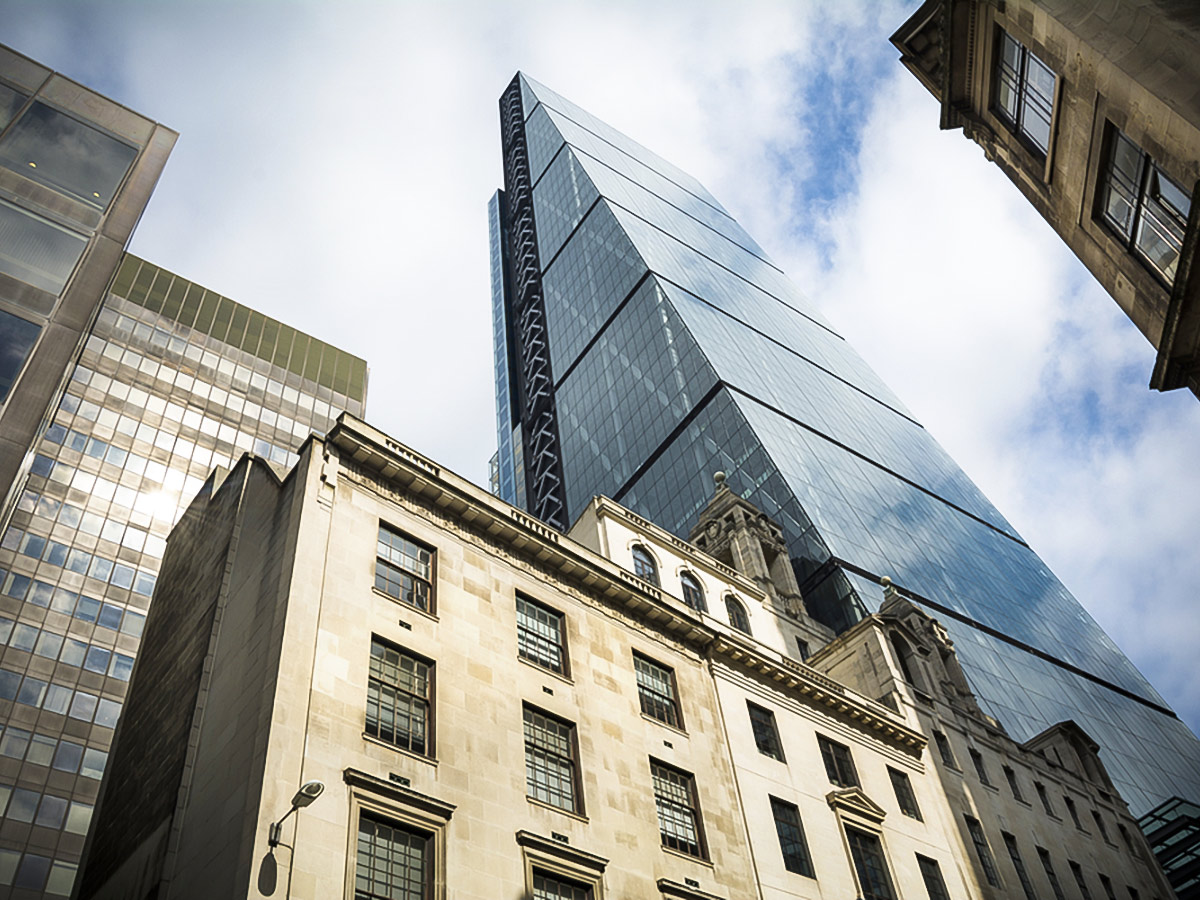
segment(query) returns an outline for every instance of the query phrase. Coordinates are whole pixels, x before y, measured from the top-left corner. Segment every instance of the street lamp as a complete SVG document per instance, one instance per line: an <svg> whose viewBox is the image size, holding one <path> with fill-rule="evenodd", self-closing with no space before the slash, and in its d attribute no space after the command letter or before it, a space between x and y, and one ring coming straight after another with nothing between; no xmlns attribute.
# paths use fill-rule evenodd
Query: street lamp
<svg viewBox="0 0 1200 900"><path fill-rule="evenodd" d="M308 806L324 792L324 784L316 780L307 782L301 786L292 799L289 811L277 822L271 823L269 831L269 846L273 848L280 844L282 825L286 818L298 809Z"/></svg>

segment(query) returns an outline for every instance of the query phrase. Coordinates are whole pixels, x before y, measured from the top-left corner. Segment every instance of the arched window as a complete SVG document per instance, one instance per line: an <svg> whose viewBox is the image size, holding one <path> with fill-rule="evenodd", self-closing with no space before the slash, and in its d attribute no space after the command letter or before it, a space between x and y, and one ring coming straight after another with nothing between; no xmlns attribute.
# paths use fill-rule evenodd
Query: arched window
<svg viewBox="0 0 1200 900"><path fill-rule="evenodd" d="M632 550L634 565L634 573L644 580L656 586L660 584L656 563L647 549L640 545L633 545Z"/></svg>
<svg viewBox="0 0 1200 900"><path fill-rule="evenodd" d="M684 571L681 575L681 581L684 601L687 606L700 612L707 612L707 607L703 591L699 582L690 572Z"/></svg>
<svg viewBox="0 0 1200 900"><path fill-rule="evenodd" d="M728 594L725 598L725 604L730 624L735 629L748 635L751 634L750 625L748 615L744 607L736 598Z"/></svg>

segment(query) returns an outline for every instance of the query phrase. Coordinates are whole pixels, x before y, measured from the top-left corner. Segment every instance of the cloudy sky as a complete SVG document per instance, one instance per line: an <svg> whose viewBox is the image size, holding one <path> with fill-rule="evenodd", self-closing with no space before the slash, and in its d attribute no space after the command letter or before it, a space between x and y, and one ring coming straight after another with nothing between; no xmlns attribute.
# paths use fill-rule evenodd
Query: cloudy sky
<svg viewBox="0 0 1200 900"><path fill-rule="evenodd" d="M377 426L479 483L494 447L485 201L502 181L496 98L520 68L700 178L834 321L1190 724L1200 727L1200 690L1193 659L1200 642L1200 404L1188 395L1149 392L1153 351L995 166L957 132L939 133L937 104L901 66L886 39L918 3L887 0L608 2L200 2L0 0L1 41L178 130L182 135L131 248L151 261L361 355L371 366L369 417Z"/></svg>

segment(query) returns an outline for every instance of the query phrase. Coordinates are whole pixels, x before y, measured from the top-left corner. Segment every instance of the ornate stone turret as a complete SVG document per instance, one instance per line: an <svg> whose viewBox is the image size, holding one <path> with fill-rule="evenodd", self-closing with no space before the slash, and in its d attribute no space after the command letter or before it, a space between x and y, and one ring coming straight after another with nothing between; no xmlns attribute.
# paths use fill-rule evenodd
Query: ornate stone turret
<svg viewBox="0 0 1200 900"><path fill-rule="evenodd" d="M750 578L781 608L794 618L807 615L780 526L754 505L731 491L726 484L723 471L714 474L715 491L689 535L689 541L698 548Z"/></svg>

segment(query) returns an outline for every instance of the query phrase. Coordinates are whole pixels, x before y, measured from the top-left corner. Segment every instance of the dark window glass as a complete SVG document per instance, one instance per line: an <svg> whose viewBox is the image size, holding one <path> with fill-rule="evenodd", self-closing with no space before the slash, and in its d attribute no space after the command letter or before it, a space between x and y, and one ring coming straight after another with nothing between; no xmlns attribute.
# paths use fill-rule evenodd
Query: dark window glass
<svg viewBox="0 0 1200 900"><path fill-rule="evenodd" d="M680 728L682 720L678 702L673 670L635 653L634 661L640 707L643 713L674 727Z"/></svg>
<svg viewBox="0 0 1200 900"><path fill-rule="evenodd" d="M1103 838L1106 842L1111 841L1103 819L1097 810L1092 810L1091 814L1095 823Z"/></svg>
<svg viewBox="0 0 1200 900"><path fill-rule="evenodd" d="M44 795L40 804L35 822L39 826L56 829L61 827L65 818L69 804L66 799L50 795Z"/></svg>
<svg viewBox="0 0 1200 900"><path fill-rule="evenodd" d="M44 886L51 863L50 859L32 854L26 853L21 862L13 882L13 887L40 891Z"/></svg>
<svg viewBox="0 0 1200 900"><path fill-rule="evenodd" d="M950 900L939 865L937 861L918 854L916 856L923 880L930 900Z"/></svg>
<svg viewBox="0 0 1200 900"><path fill-rule="evenodd" d="M1043 157L1048 153L1056 75L1044 62L1004 31L1000 32L996 72L994 109L1013 132L1028 140Z"/></svg>
<svg viewBox="0 0 1200 900"><path fill-rule="evenodd" d="M655 585L659 585L659 578L656 564L648 551L640 545L635 545L632 549L635 574L644 580Z"/></svg>
<svg viewBox="0 0 1200 900"><path fill-rule="evenodd" d="M685 604L695 610L702 612L707 612L707 607L703 591L698 580L688 572L684 572L681 576L682 591Z"/></svg>
<svg viewBox="0 0 1200 900"><path fill-rule="evenodd" d="M1015 836L1009 833L1001 833L1011 861L1018 876L1026 900L1037 900L1032 884L1019 852Z"/></svg>
<svg viewBox="0 0 1200 900"><path fill-rule="evenodd" d="M430 883L429 850L430 836L402 826L363 815L360 819L358 835L355 878L355 900L426 900Z"/></svg>
<svg viewBox="0 0 1200 900"><path fill-rule="evenodd" d="M1064 796L1064 802L1071 818L1076 828L1081 831L1084 830L1080 819L1079 818L1076 806L1073 800L1069 796Z"/></svg>
<svg viewBox="0 0 1200 900"><path fill-rule="evenodd" d="M918 820L923 820L907 773L888 767L888 773L902 813Z"/></svg>
<svg viewBox="0 0 1200 900"><path fill-rule="evenodd" d="M788 871L815 878L811 857L806 841L797 806L774 797L770 797L770 803L785 867Z"/></svg>
<svg viewBox="0 0 1200 900"><path fill-rule="evenodd" d="M1077 863L1069 860L1068 864L1079 891L1083 900L1092 900L1081 866Z"/></svg>
<svg viewBox="0 0 1200 900"><path fill-rule="evenodd" d="M1052 887L1056 900L1065 900L1065 896L1054 870L1049 852L1045 848L1037 847L1036 849L1040 860L1046 875Z"/></svg>
<svg viewBox="0 0 1200 900"><path fill-rule="evenodd" d="M773 713L768 710L748 702L748 710L755 742L759 752L780 761L784 761L784 756Z"/></svg>
<svg viewBox="0 0 1200 900"><path fill-rule="evenodd" d="M990 849L979 821L969 816L963 815L982 870L989 885L996 887L1000 887L1000 881Z"/></svg>
<svg viewBox="0 0 1200 900"><path fill-rule="evenodd" d="M566 675L568 670L565 636L565 625L563 615L531 600L518 593L516 599L519 656L554 672Z"/></svg>
<svg viewBox="0 0 1200 900"><path fill-rule="evenodd" d="M563 879L556 875L552 875L534 868L533 873L533 900L592 900L593 893L590 887Z"/></svg>
<svg viewBox="0 0 1200 900"><path fill-rule="evenodd" d="M58 744L53 763L54 768L63 771L74 773L78 771L83 753L83 746L62 739Z"/></svg>
<svg viewBox="0 0 1200 900"><path fill-rule="evenodd" d="M0 131L8 124L28 99L28 95L18 91L6 84L0 83Z"/></svg>
<svg viewBox="0 0 1200 900"><path fill-rule="evenodd" d="M137 154L136 149L39 101L34 101L0 141L0 163L30 178L101 209L107 207Z"/></svg>
<svg viewBox="0 0 1200 900"><path fill-rule="evenodd" d="M375 575L375 588L390 596L424 611L433 611L432 581L435 551L381 524L379 529Z"/></svg>
<svg viewBox="0 0 1200 900"><path fill-rule="evenodd" d="M1116 900L1115 892L1110 878L1102 873L1098 876L1104 890L1107 900Z"/></svg>
<svg viewBox="0 0 1200 900"><path fill-rule="evenodd" d="M879 839L876 835L871 834L847 827L846 832L853 862L858 878L861 891L862 900L893 900L891 882Z"/></svg>
<svg viewBox="0 0 1200 900"><path fill-rule="evenodd" d="M1109 150L1101 199L1101 218L1134 253L1168 284L1173 284L1190 210L1191 195L1168 176L1147 154L1120 131L1112 127L1109 142Z"/></svg>
<svg viewBox="0 0 1200 900"><path fill-rule="evenodd" d="M807 661L811 654L809 643L799 637L796 637L797 648L802 661Z"/></svg>
<svg viewBox="0 0 1200 900"><path fill-rule="evenodd" d="M40 326L4 311L0 309L0 404L5 401L23 366L40 332ZM0 253L7 252L0 249Z"/></svg>
<svg viewBox="0 0 1200 900"><path fill-rule="evenodd" d="M433 664L373 638L371 648L366 725L366 733L421 755L432 755L433 749L429 725L432 690Z"/></svg>
<svg viewBox="0 0 1200 900"><path fill-rule="evenodd" d="M651 773L662 846L701 858L707 858L700 821L699 809L694 780L692 775L651 759Z"/></svg>
<svg viewBox="0 0 1200 900"><path fill-rule="evenodd" d="M1015 771L1010 767L1006 765L1002 767L1011 791L1014 798L1023 802L1023 797L1019 785Z"/></svg>
<svg viewBox="0 0 1200 900"><path fill-rule="evenodd" d="M527 796L571 812L582 812L582 804L577 785L576 747L574 725L528 706L523 706L527 788Z"/></svg>
<svg viewBox="0 0 1200 900"><path fill-rule="evenodd" d="M969 754L980 781L985 785L991 785L982 755L980 752L973 748L969 748Z"/></svg>
<svg viewBox="0 0 1200 900"><path fill-rule="evenodd" d="M942 762L947 766L958 769L956 760L950 743L946 735L942 732L934 730L933 734Z"/></svg>
<svg viewBox="0 0 1200 900"><path fill-rule="evenodd" d="M84 250L86 239L49 221L3 201L0 201L0 272L55 295L60 293Z"/></svg>
<svg viewBox="0 0 1200 900"><path fill-rule="evenodd" d="M725 596L725 604L730 625L735 629L746 634L751 634L750 625L748 615L743 605L735 598L731 595Z"/></svg>
<svg viewBox="0 0 1200 900"><path fill-rule="evenodd" d="M818 734L818 741L822 757L829 780L836 785L843 787L857 786L859 783L849 748L842 744L833 741Z"/></svg>
<svg viewBox="0 0 1200 900"><path fill-rule="evenodd" d="M1055 814L1049 800L1048 794L1043 784L1039 782L1035 782L1035 789L1043 806L1045 812L1049 815L1054 816Z"/></svg>

